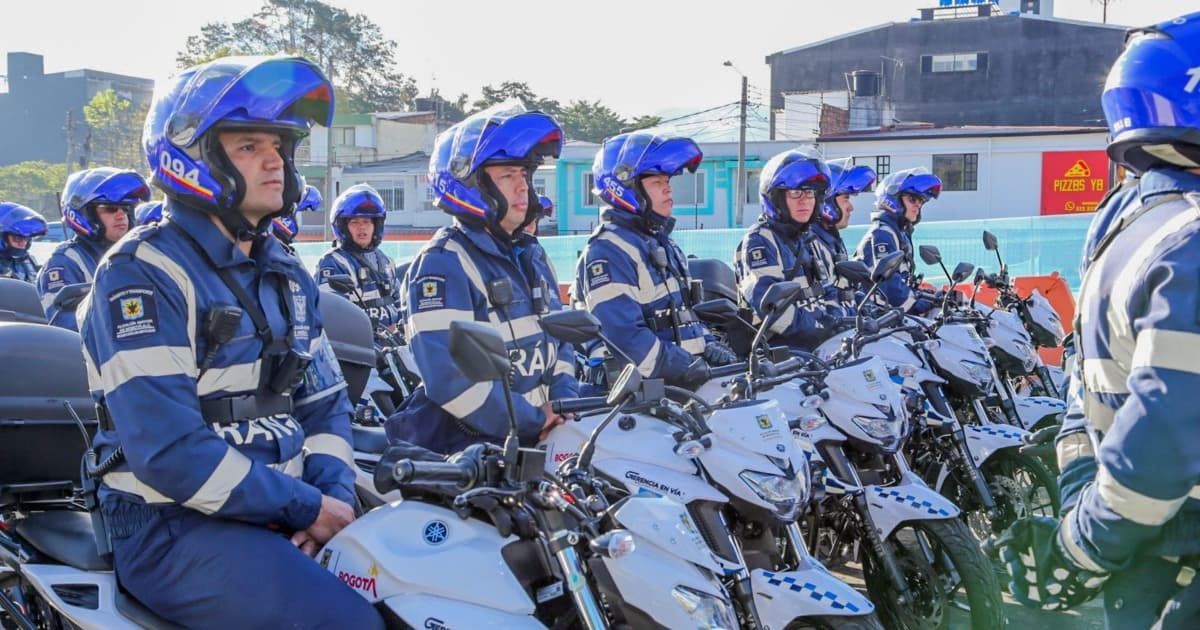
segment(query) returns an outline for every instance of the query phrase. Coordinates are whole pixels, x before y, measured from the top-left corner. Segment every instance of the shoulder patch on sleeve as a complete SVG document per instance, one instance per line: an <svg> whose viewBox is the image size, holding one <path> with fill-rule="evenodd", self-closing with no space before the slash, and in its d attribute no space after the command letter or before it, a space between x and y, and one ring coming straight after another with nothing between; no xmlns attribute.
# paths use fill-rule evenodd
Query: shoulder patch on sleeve
<svg viewBox="0 0 1200 630"><path fill-rule="evenodd" d="M113 329L114 339L118 341L145 336L157 332L157 312L154 287L146 285L123 287L112 292L107 297Z"/></svg>
<svg viewBox="0 0 1200 630"><path fill-rule="evenodd" d="M769 265L769 261L766 246L757 246L755 247L751 247L747 252L748 263L751 268L757 268Z"/></svg>
<svg viewBox="0 0 1200 630"><path fill-rule="evenodd" d="M885 254L891 252L891 247L886 243L879 243L875 245L875 249L876 253L881 254Z"/></svg>
<svg viewBox="0 0 1200 630"><path fill-rule="evenodd" d="M415 283L416 287L419 291L418 298L414 311L418 312L423 311L445 308L446 286L445 277L429 275L417 279Z"/></svg>
<svg viewBox="0 0 1200 630"><path fill-rule="evenodd" d="M47 282L46 283L46 290L56 290L61 288L66 285L63 275L65 268L61 266L56 266L45 269Z"/></svg>
<svg viewBox="0 0 1200 630"><path fill-rule="evenodd" d="M595 259L588 263L586 272L588 285L589 289L598 287L613 282L609 270L609 261L606 259Z"/></svg>

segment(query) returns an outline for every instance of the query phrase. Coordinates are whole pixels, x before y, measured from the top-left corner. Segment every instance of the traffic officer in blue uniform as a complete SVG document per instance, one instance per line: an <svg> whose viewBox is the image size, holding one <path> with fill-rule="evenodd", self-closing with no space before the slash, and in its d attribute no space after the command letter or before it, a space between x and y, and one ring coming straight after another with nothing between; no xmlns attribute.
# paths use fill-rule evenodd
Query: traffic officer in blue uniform
<svg viewBox="0 0 1200 630"><path fill-rule="evenodd" d="M670 178L687 170L694 173L702 159L702 151L688 138L666 138L645 131L616 135L604 142L593 161L594 193L607 206L601 212L601 223L589 238L577 267L573 296L601 321L605 334L634 362L642 376L665 379L670 384L693 388L706 380L709 366L734 363L738 358L727 346L716 341L703 323L693 314L686 256L669 236L675 224Z"/></svg>
<svg viewBox="0 0 1200 630"><path fill-rule="evenodd" d="M318 189L310 185L305 185L305 192L299 203L293 209L286 211L272 220L272 233L284 244L290 247L299 231L296 214L300 212L311 211L319 211L323 201L322 195Z"/></svg>
<svg viewBox="0 0 1200 630"><path fill-rule="evenodd" d="M30 255L28 250L34 239L45 234L48 228L46 221L40 214L25 206L10 202L1 202L0 207L0 270L0 277L12 278L34 284L38 273L38 266Z"/></svg>
<svg viewBox="0 0 1200 630"><path fill-rule="evenodd" d="M71 173L61 193L63 224L75 233L73 238L59 245L46 262L37 279L38 288L48 317L58 326L77 331L76 313L58 313L52 304L59 290L68 284L91 283L98 263L104 253L134 225L134 209L138 204L149 200L150 190L144 178L135 171L104 167L99 167Z"/></svg>
<svg viewBox="0 0 1200 630"><path fill-rule="evenodd" d="M919 297L915 288L911 286L912 275L916 268L912 242L913 229L920 222L923 205L939 196L943 184L938 177L919 167L895 172L885 177L876 190L876 210L871 214L872 224L859 243L855 256L870 268L879 257L898 250L904 252L904 259L896 273L880 286L882 294L891 305L912 314L921 315L932 309L934 304L930 299Z"/></svg>
<svg viewBox="0 0 1200 630"><path fill-rule="evenodd" d="M513 360L512 387L513 403L521 445L530 446L564 419L551 410L550 400L578 397L571 346L547 336L539 327L539 317L561 308L551 270L524 228L540 215L541 207L531 180L535 169L545 158L559 156L563 131L547 114L502 104L467 118L439 135L429 164L435 204L454 218L452 224L439 230L418 254L406 272L404 302L410 344L423 382L385 424L389 437L447 454L479 442L502 443L510 428L503 388L499 383L472 383L448 361L449 324L456 319L489 323L506 339Z"/></svg>
<svg viewBox="0 0 1200 630"><path fill-rule="evenodd" d="M869 189L877 179L874 170L865 165L850 165L848 159L827 161L830 173L831 183L817 215L810 228L812 251L827 285L827 297L839 304L852 307L857 304L855 291L844 278L837 276L834 269L835 263L849 259L847 248L839 231L848 225L854 209L852 197Z"/></svg>
<svg viewBox="0 0 1200 630"><path fill-rule="evenodd" d="M768 288L777 282L798 280L807 292L785 310L770 328L777 341L810 351L832 332L827 318L834 303L825 303L825 284L812 249L810 227L817 212L816 206L823 201L830 183L830 172L823 160L798 150L788 150L773 157L764 165L760 179L760 199L762 214L736 247L734 267L742 300L761 317L763 313L761 301Z"/></svg>
<svg viewBox="0 0 1200 630"><path fill-rule="evenodd" d="M378 249L384 234L386 210L382 199L374 188L366 184L358 184L347 189L333 201L330 222L338 245L319 260L316 275L317 281L324 285L331 275L348 275L353 280L356 291L343 295L366 311L372 320L394 331L399 324L400 281L390 258Z"/></svg>
<svg viewBox="0 0 1200 630"><path fill-rule="evenodd" d="M1092 250L1080 288L1076 345L1082 379L1080 395L1090 449L1075 439L1059 443L1060 455L1076 456L1068 464L1092 457L1092 478L1082 484L1076 503L1057 523L1049 519L1027 519L1014 524L1004 542L1014 596L1026 605L1056 610L1079 605L1102 592L1108 628L1193 628L1200 624L1200 504L1200 428L1191 394L1200 384L1195 358L1200 347L1200 200L1200 15L1195 13L1131 32L1108 77L1101 100L1110 129L1109 157L1142 176L1136 186L1110 198L1106 205L1123 204L1119 210L1102 209L1100 216L1107 225Z"/></svg>
<svg viewBox="0 0 1200 630"><path fill-rule="evenodd" d="M188 628L383 628L382 619L366 599L310 557L354 517L354 479L346 386L322 328L317 287L305 269L269 235L271 218L298 201L303 189L293 159L296 144L314 124L328 125L333 115L333 87L315 64L300 57L227 57L187 69L155 90L143 140L154 183L168 196L166 218L157 225L139 227L104 256L80 314L85 357L101 424L95 442L100 458L118 462L102 477L101 509L111 537L115 569L122 586L158 615Z"/></svg>

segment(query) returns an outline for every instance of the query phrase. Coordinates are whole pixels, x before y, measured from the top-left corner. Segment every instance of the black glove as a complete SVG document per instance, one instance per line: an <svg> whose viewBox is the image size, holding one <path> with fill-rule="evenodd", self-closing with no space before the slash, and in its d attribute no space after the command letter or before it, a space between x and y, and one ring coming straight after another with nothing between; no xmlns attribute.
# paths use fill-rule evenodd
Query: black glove
<svg viewBox="0 0 1200 630"><path fill-rule="evenodd" d="M1047 610L1065 610L1093 600L1099 593L1109 574L1091 572L1078 566L1059 548L1059 522L1047 517L1027 517L1014 523L996 544L1003 547L1001 553L1010 574L1009 590L1016 600L1026 607ZM1063 518L1070 518L1074 515L1069 513Z"/></svg>
<svg viewBox="0 0 1200 630"><path fill-rule="evenodd" d="M738 357L729 347L722 343L714 341L706 344L702 357L708 365L717 366L728 365L737 362Z"/></svg>
<svg viewBox="0 0 1200 630"><path fill-rule="evenodd" d="M710 375L709 365L701 358L697 358L690 364L682 375L675 379L673 384L688 390L693 391L705 383L711 378Z"/></svg>
<svg viewBox="0 0 1200 630"><path fill-rule="evenodd" d="M492 496L482 495L470 499L469 505L486 513L502 538L506 538L512 534L514 530L514 526L513 519L509 511L501 505L498 499Z"/></svg>

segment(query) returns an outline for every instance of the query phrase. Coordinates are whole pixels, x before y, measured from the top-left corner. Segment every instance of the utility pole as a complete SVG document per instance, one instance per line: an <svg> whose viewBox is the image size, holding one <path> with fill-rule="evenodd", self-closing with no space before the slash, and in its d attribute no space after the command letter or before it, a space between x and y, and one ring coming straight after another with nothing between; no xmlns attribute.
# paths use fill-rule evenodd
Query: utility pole
<svg viewBox="0 0 1200 630"><path fill-rule="evenodd" d="M68 109L66 116L66 142L67 146L66 155L66 170L69 175L72 171L73 147L74 143L73 124L73 111Z"/></svg>
<svg viewBox="0 0 1200 630"><path fill-rule="evenodd" d="M745 165L748 92L748 78L742 74L741 81L740 122L738 152L737 181L736 192L737 196L735 218L738 227L743 226L745 200L747 195Z"/></svg>
<svg viewBox="0 0 1200 630"><path fill-rule="evenodd" d="M741 76L739 141L738 148L738 162L735 187L735 221L738 227L743 226L744 216L744 206L747 193L746 189L745 155L748 97L748 78L731 61L727 60L722 64L732 69Z"/></svg>
<svg viewBox="0 0 1200 630"><path fill-rule="evenodd" d="M323 212L324 218L322 222L323 232L323 242L329 242L330 208L335 198L333 179L333 170L334 148L333 144L334 136L332 115L326 133L327 148L326 153L325 178L326 188ZM332 85L333 75L332 61L327 57L326 62L326 74Z"/></svg>

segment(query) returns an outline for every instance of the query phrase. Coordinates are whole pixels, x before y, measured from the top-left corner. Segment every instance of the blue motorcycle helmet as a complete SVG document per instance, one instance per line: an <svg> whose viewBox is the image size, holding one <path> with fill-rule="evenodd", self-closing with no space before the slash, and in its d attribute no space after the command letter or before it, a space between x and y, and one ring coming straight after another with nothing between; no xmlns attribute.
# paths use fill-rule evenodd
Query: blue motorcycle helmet
<svg viewBox="0 0 1200 630"><path fill-rule="evenodd" d="M382 241L387 210L381 197L374 188L366 184L358 184L349 188L333 201L330 223L336 240L343 246L359 247L353 242L347 223L353 218L360 217L372 218L374 226L373 238L369 246L363 249L374 249Z"/></svg>
<svg viewBox="0 0 1200 630"><path fill-rule="evenodd" d="M161 221L163 217L163 202L158 200L141 203L137 206L134 213L135 220L137 225L147 225L157 223Z"/></svg>
<svg viewBox="0 0 1200 630"><path fill-rule="evenodd" d="M843 194L856 195L870 189L877 177L875 171L866 165L850 165L850 158L827 161L831 178L831 182L821 209L821 219L831 225L835 225L842 220L842 209L837 205L836 197Z"/></svg>
<svg viewBox="0 0 1200 630"><path fill-rule="evenodd" d="M0 202L0 246L0 250L10 254L15 252L8 243L8 235L12 234L29 239L22 251L27 251L33 239L43 235L48 231L48 225L44 218L37 212L23 205L10 202Z"/></svg>
<svg viewBox="0 0 1200 630"><path fill-rule="evenodd" d="M101 241L105 239L105 229L96 210L96 204L106 204L120 206L125 210L130 227L134 225L134 208L140 203L148 201L150 197L150 188L144 178L135 171L106 167L97 167L72 173L68 178L61 195L62 203L63 225L71 229L80 238Z"/></svg>
<svg viewBox="0 0 1200 630"><path fill-rule="evenodd" d="M892 173L885 177L876 189L876 207L881 211L898 215L904 222L904 207L900 198L902 194L910 194L925 200L936 199L940 194L942 183L939 177L930 173L923 167L902 170ZM912 222L914 226L921 218L919 214L917 220Z"/></svg>
<svg viewBox="0 0 1200 630"><path fill-rule="evenodd" d="M1106 150L1113 160L1140 174L1159 165L1190 169L1200 168L1200 11L1156 25L1132 30L1127 34L1125 48L1110 70L1102 96L1102 105L1112 138Z"/></svg>
<svg viewBox="0 0 1200 630"><path fill-rule="evenodd" d="M438 135L429 167L430 184L433 190L433 203L445 212L465 222L484 225L495 235L505 237L498 225L508 211L508 203L484 170L484 166L503 165L519 165L528 168L529 203L524 224L537 219L541 211L541 205L532 182L533 171L548 157L557 158L561 151L563 139L562 129L552 117L539 111L528 111L519 104L503 103L472 115Z"/></svg>
<svg viewBox="0 0 1200 630"><path fill-rule="evenodd" d="M304 196L292 211L284 212L272 220L272 230L275 236L281 241L288 244L292 243L299 230L295 213L307 211L318 211L323 203L323 198L318 188L306 184Z"/></svg>
<svg viewBox="0 0 1200 630"><path fill-rule="evenodd" d="M154 182L172 200L212 214L239 240L251 240L265 235L273 217L299 202L305 187L294 162L295 146L315 124L330 126L333 117L334 95L332 84L316 64L302 57L272 56L239 56L222 58L187 69L157 86L144 128L143 145ZM238 210L245 194L245 183L219 141L219 132L239 130L278 133L283 143L279 151L284 163L283 206L256 225L251 225Z"/></svg>
<svg viewBox="0 0 1200 630"><path fill-rule="evenodd" d="M620 134L606 139L593 160L594 194L614 209L649 218L652 210L651 203L641 183L642 178L653 175L665 175L671 177L681 174L685 169L693 174L702 162L703 152L692 139L678 137L668 138L644 131Z"/></svg>
<svg viewBox="0 0 1200 630"><path fill-rule="evenodd" d="M788 210L785 196L787 190L812 190L818 203L824 200L831 178L829 169L823 160L800 150L789 150L774 156L768 160L761 171L759 190L763 214L771 220L787 223L793 221ZM812 221L818 210L814 205L814 211L806 224Z"/></svg>

